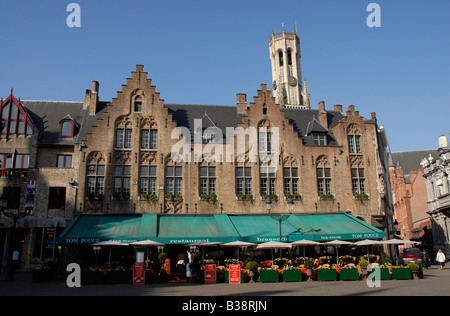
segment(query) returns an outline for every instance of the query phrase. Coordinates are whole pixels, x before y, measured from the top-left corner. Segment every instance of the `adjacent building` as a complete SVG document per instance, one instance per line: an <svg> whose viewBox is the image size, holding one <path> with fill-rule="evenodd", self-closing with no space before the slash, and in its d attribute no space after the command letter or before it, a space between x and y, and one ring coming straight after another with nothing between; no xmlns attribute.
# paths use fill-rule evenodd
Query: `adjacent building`
<svg viewBox="0 0 450 316"><path fill-rule="evenodd" d="M439 136L439 146L436 157L431 155L427 158L424 158L421 164L423 169L427 192L428 200L428 213L431 217L433 241L434 241L434 251L441 249L447 257L450 255L450 249L449 240L450 236L449 229L450 223L449 219L450 211L450 149L445 135Z"/></svg>

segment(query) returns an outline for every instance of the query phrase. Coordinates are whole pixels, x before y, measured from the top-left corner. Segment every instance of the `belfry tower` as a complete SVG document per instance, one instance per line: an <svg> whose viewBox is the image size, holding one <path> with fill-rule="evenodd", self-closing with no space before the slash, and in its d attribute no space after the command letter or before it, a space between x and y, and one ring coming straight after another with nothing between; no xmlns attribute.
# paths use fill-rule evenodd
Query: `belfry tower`
<svg viewBox="0 0 450 316"><path fill-rule="evenodd" d="M293 33L286 33L283 25L282 33L276 35L273 31L269 39L270 57L272 70L273 88L273 93L277 103L282 107L300 109L310 109L310 101L306 78L302 87L302 81L300 61L301 56L300 49L299 35L294 29Z"/></svg>

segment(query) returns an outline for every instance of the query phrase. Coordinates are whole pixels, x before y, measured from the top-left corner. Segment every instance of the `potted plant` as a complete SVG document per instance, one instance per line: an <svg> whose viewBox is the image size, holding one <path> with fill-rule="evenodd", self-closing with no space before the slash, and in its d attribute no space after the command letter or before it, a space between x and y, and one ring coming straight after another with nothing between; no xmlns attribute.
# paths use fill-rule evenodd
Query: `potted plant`
<svg viewBox="0 0 450 316"><path fill-rule="evenodd" d="M358 266L362 268L362 273L364 276L367 275L367 268L369 264L369 262L367 260L363 259L359 262Z"/></svg>
<svg viewBox="0 0 450 316"><path fill-rule="evenodd" d="M314 266L314 262L311 260L306 260L304 264L304 268L308 269L307 270L307 275L309 278L309 280L312 280L313 271L312 270Z"/></svg>
<svg viewBox="0 0 450 316"><path fill-rule="evenodd" d="M250 281L248 282L252 283L255 282L254 279L256 273L258 268L258 263L255 261L251 260L246 263L246 269L248 270L248 274L250 278Z"/></svg>
<svg viewBox="0 0 450 316"><path fill-rule="evenodd" d="M414 279L419 279L419 273L420 269L419 265L418 265L415 263L412 262L407 265L407 266L412 272L414 276Z"/></svg>

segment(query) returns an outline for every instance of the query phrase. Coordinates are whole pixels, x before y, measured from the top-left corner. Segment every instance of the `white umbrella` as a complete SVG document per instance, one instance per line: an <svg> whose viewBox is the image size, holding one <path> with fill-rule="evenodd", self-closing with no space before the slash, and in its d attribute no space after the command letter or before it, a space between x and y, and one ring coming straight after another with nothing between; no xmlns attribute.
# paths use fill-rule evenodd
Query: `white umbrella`
<svg viewBox="0 0 450 316"><path fill-rule="evenodd" d="M415 244L419 242L410 241L410 240L395 239L391 239L389 240L384 240L379 243L382 244L399 245L404 245L409 243L410 244ZM398 259L397 250L396 252L396 260L398 266Z"/></svg>
<svg viewBox="0 0 450 316"><path fill-rule="evenodd" d="M338 253L338 247L342 245L352 245L355 243L349 242L338 240L331 240L333 241L325 242L324 245L331 245L336 246L336 255L337 265L338 263L339 258Z"/></svg>
<svg viewBox="0 0 450 316"><path fill-rule="evenodd" d="M291 248L292 245L290 243L286 243L275 241L271 241L263 243L257 245L256 249L269 249L280 248L282 249Z"/></svg>
<svg viewBox="0 0 450 316"><path fill-rule="evenodd" d="M143 240L145 241L141 241L130 243L130 245L135 246L165 246L165 244L157 242L150 240Z"/></svg>
<svg viewBox="0 0 450 316"><path fill-rule="evenodd" d="M223 244L221 245L224 247L249 247L256 246L256 244L254 243L239 241L233 241L235 242L231 242ZM238 252L238 263L239 261L239 250Z"/></svg>
<svg viewBox="0 0 450 316"><path fill-rule="evenodd" d="M369 246L372 245L378 245L382 244L381 241L371 240L365 239L367 240L362 240L354 243L355 245L360 246L367 246L368 260L370 263L370 257Z"/></svg>
<svg viewBox="0 0 450 316"><path fill-rule="evenodd" d="M297 241L291 243L292 246L300 246L317 245L322 245L322 243L314 241L308 240L303 240L305 239ZM303 257L305 257L305 247L303 247Z"/></svg>
<svg viewBox="0 0 450 316"><path fill-rule="evenodd" d="M111 240L99 242L92 244L94 246L110 246L109 249L109 260L108 267L110 267L111 259L111 246L127 246L130 244L126 243L122 243L118 241Z"/></svg>
<svg viewBox="0 0 450 316"><path fill-rule="evenodd" d="M272 259L272 268L273 266L273 249L283 249L290 248L293 246L289 243L286 243L274 241L269 241L271 242L266 242L258 245L256 248L257 249L271 249Z"/></svg>
<svg viewBox="0 0 450 316"><path fill-rule="evenodd" d="M395 244L399 245L404 244L416 244L421 242L412 241L408 240L395 239L391 239L389 240L385 240L380 242L380 244Z"/></svg>

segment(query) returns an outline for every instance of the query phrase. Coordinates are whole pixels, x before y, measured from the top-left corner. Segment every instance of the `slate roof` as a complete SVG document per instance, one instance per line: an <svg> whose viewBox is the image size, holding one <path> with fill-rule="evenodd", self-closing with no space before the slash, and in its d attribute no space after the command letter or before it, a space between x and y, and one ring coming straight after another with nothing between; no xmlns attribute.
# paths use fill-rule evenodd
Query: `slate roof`
<svg viewBox="0 0 450 316"><path fill-rule="evenodd" d="M49 101L39 101L21 100L20 102L25 108L32 119L37 129L41 132L38 143L42 145L72 145L76 142L86 140L87 133L91 132L92 126L97 125L97 120L106 109L107 102L100 102L98 106L99 110L96 115L89 115L89 107L83 110L83 102ZM59 138L61 120L71 117L75 123L74 138Z"/></svg>
<svg viewBox="0 0 450 316"><path fill-rule="evenodd" d="M22 100L21 103L30 115L34 123L41 133L38 143L42 145L72 145L77 142L85 141L88 133L92 132L92 127L97 125L97 121L106 110L110 102L99 102L97 115L89 115L89 106L83 110L83 102L49 101L32 101ZM226 140L226 127L236 128L245 114L238 113L235 105L229 106L207 105L169 104L164 104L174 121L180 126L186 127L190 130L192 138L194 137L194 119L201 119L203 129L213 126L220 128ZM312 132L319 132L327 133L329 147L338 145L331 128L337 125L344 116L340 111L327 111L329 129L323 126L318 119L319 111L308 109L281 109L292 126L305 145L313 145ZM59 138L61 120L71 117L76 124L73 138Z"/></svg>
<svg viewBox="0 0 450 316"><path fill-rule="evenodd" d="M394 152L390 153L391 157L391 163L394 167L398 164L401 166L404 173L406 183L411 183L410 175L410 171L416 171L422 168L421 167L420 163L424 158L428 158L430 154L435 158L439 156L436 149L432 150L422 150L414 151Z"/></svg>

